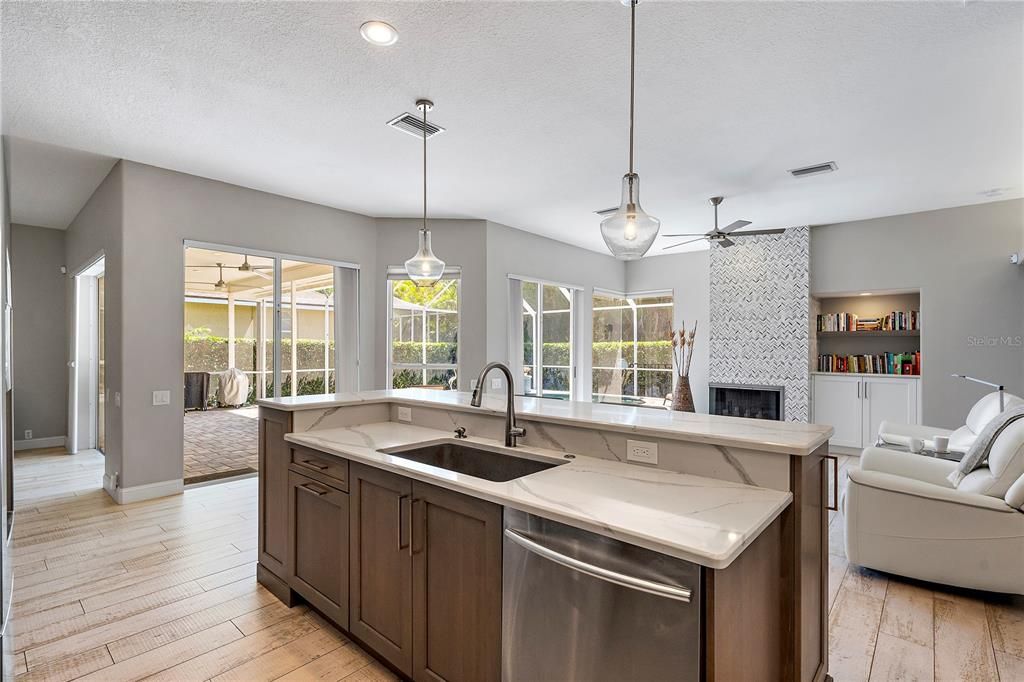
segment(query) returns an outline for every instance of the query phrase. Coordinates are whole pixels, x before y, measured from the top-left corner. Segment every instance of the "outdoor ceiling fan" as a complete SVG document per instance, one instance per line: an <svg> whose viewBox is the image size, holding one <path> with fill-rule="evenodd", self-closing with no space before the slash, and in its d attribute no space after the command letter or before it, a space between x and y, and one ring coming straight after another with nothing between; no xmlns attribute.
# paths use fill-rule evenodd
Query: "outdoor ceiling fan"
<svg viewBox="0 0 1024 682"><path fill-rule="evenodd" d="M223 282L223 268L226 267L243 272L250 273L265 279L269 280L273 279L272 275L262 271L264 270L273 269L273 266L267 266L253 265L248 262L248 256L245 254L243 263L237 266L229 265L224 265L222 262L215 265L193 265L187 267L204 268L220 268L221 275L220 282Z"/></svg>
<svg viewBox="0 0 1024 682"><path fill-rule="evenodd" d="M722 228L718 228L718 207L723 201L723 197L719 196L710 198L710 202L714 208L714 228L705 234L693 233L675 233L662 235L668 237L695 237L688 240L664 247L663 251L705 239L711 243L717 243L723 247L734 246L736 238L741 237L784 233L785 229L774 229L734 232L752 223L750 221L738 220Z"/></svg>

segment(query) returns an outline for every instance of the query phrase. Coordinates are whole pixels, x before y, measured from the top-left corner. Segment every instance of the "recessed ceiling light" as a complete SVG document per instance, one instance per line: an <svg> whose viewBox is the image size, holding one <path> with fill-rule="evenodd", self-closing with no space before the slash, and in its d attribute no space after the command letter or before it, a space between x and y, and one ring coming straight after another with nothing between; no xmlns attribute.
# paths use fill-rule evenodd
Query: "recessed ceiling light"
<svg viewBox="0 0 1024 682"><path fill-rule="evenodd" d="M398 32L393 26L381 21L374 20L363 23L360 28L360 33L365 40L373 45L382 46L390 46L397 42L398 38Z"/></svg>
<svg viewBox="0 0 1024 682"><path fill-rule="evenodd" d="M870 292L863 292L858 295L862 296L870 296L873 294Z"/></svg>

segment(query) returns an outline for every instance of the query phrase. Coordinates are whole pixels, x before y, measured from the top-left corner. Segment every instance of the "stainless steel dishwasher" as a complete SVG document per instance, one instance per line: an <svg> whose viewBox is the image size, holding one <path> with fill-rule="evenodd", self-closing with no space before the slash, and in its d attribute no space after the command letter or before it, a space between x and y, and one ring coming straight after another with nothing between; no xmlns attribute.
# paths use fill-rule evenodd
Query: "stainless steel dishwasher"
<svg viewBox="0 0 1024 682"><path fill-rule="evenodd" d="M502 679L507 682L697 681L701 674L700 610L700 566L506 507L504 519L503 574Z"/></svg>

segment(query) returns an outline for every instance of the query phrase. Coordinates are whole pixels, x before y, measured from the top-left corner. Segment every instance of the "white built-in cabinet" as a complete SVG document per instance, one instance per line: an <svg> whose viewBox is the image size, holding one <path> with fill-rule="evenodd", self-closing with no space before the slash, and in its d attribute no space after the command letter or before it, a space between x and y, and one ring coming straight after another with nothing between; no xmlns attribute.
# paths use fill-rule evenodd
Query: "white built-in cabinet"
<svg viewBox="0 0 1024 682"><path fill-rule="evenodd" d="M913 424L921 424L920 376L840 374L817 373L812 375L812 422L832 426L835 432L829 443L834 446L850 448L862 448L875 444L879 426L882 421Z"/></svg>

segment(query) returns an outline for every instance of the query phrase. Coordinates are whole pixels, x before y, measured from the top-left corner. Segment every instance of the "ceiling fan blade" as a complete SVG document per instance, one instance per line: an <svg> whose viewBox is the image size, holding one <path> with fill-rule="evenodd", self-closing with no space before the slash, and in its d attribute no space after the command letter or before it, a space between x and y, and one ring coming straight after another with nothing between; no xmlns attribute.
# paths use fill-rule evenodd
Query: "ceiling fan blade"
<svg viewBox="0 0 1024 682"><path fill-rule="evenodd" d="M664 247L662 250L666 250L674 248L699 241L703 241L704 237L698 237L697 239L693 239ZM670 236L669 234L665 236Z"/></svg>
<svg viewBox="0 0 1024 682"><path fill-rule="evenodd" d="M266 273L256 269L249 270L254 275L267 280L271 280L273 279L272 275Z"/></svg>
<svg viewBox="0 0 1024 682"><path fill-rule="evenodd" d="M718 242L722 248L726 248L735 245L735 242L730 239L726 237L722 237Z"/></svg>
<svg viewBox="0 0 1024 682"><path fill-rule="evenodd" d="M785 232L785 229L768 229L766 230L758 230L738 232L732 235L733 237L742 236L754 236L759 235L780 234Z"/></svg>
<svg viewBox="0 0 1024 682"><path fill-rule="evenodd" d="M668 237L705 237L708 235L704 233L664 233L659 236Z"/></svg>
<svg viewBox="0 0 1024 682"><path fill-rule="evenodd" d="M735 230L746 226L751 224L751 222L743 220L738 220L722 228L719 232L723 234L727 234Z"/></svg>
<svg viewBox="0 0 1024 682"><path fill-rule="evenodd" d="M595 214L604 216L613 213L619 209L619 205L614 207L608 208L600 210L594 211Z"/></svg>

